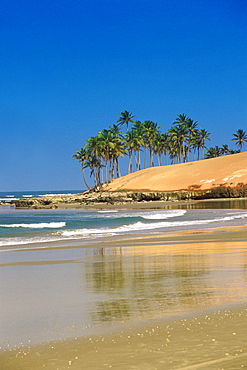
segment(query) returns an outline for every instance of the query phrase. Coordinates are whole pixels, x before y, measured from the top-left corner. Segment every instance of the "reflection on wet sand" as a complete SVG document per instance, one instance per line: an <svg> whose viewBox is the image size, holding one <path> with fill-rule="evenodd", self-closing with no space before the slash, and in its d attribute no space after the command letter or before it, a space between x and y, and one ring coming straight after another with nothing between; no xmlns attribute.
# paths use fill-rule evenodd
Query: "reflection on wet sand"
<svg viewBox="0 0 247 370"><path fill-rule="evenodd" d="M221 229L213 232L186 232L164 236L160 235L149 238L139 238L134 241L129 240L104 243L86 248L62 248L9 253L1 267L6 272L2 279L4 288L3 313L5 321L4 334L13 341L8 350L4 344L1 359L3 369L65 369L69 368L93 370L108 368L129 369L239 369L247 365L247 346L246 342L247 322L247 311L245 305L247 294L247 251L246 228ZM56 340L42 345L37 343L53 339ZM46 326L46 336L44 336L44 322ZM13 342L16 337L19 341Z"/></svg>
<svg viewBox="0 0 247 370"><path fill-rule="evenodd" d="M196 309L195 308L245 300L247 283L247 251L240 242L211 242L209 243L184 244L165 246L161 245L155 246L142 246L130 248L114 247L99 251L104 257L104 261L93 261L86 265L86 275L87 287L89 291L102 295L105 299L95 302L92 317L95 322L125 320L131 318L145 319L151 315L155 317L163 317L171 314L171 310L175 313Z"/></svg>

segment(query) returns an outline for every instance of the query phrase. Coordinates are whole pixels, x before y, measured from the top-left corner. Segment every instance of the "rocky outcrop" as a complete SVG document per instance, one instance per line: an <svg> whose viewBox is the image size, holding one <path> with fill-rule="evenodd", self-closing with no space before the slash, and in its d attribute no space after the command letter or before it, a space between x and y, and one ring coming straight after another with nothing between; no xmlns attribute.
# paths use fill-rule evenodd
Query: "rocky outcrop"
<svg viewBox="0 0 247 370"><path fill-rule="evenodd" d="M101 204L119 204L128 203L133 201L131 194L131 192L112 193L106 192L85 192L85 193L63 196L54 196L26 199L27 198L12 201L10 204L14 204L16 208L32 208L36 209L41 208L53 208L74 207L87 206Z"/></svg>
<svg viewBox="0 0 247 370"><path fill-rule="evenodd" d="M16 208L28 208L39 209L44 208L48 209L59 208L72 208L96 206L102 207L103 206L110 206L127 205L144 202L170 202L185 201L209 199L230 198L242 198L247 197L247 184L239 184L239 186L234 188L229 187L218 187L208 190L200 191L202 190L167 192L128 191L96 192L87 192L73 195L53 196L34 198L26 198L18 200L14 200L4 204L10 204L15 205Z"/></svg>
<svg viewBox="0 0 247 370"><path fill-rule="evenodd" d="M31 208L35 209L48 208L46 209L59 208L74 207L111 205L130 204L142 202L159 201L173 201L193 199L195 195L193 192L175 192L171 193L157 192L121 192L87 192L79 194L64 196L54 196L35 198L30 199L26 198L9 202L9 204L15 205L16 208Z"/></svg>

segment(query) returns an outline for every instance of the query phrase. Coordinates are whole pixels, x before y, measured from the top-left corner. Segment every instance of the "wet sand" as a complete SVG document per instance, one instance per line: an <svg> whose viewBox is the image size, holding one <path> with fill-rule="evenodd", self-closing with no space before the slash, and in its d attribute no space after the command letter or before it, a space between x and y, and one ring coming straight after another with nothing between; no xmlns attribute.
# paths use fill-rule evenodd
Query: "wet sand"
<svg viewBox="0 0 247 370"><path fill-rule="evenodd" d="M247 308L233 306L204 313L189 315L168 320L152 320L140 326L134 325L127 330L72 340L52 342L44 345L15 349L3 356L3 368L7 370L41 369L45 368L52 369L117 369L121 370L130 369L142 369L146 370L155 369L181 369L185 370L200 369L228 370L247 368L247 344L246 340L247 324Z"/></svg>
<svg viewBox="0 0 247 370"><path fill-rule="evenodd" d="M26 251L4 252L1 261L1 325L1 369L80 369L95 370L107 368L126 369L238 369L247 367L247 227L190 231L142 238L108 240L87 246L73 245L40 248Z"/></svg>

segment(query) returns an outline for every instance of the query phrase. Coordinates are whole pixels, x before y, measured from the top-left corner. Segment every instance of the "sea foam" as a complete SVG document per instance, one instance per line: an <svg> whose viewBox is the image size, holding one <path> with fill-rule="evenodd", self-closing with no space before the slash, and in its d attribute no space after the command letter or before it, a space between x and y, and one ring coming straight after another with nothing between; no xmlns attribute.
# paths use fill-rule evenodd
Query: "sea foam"
<svg viewBox="0 0 247 370"><path fill-rule="evenodd" d="M113 228L100 228L90 229L82 228L84 229L66 230L55 232L58 234L65 237L70 238L81 236L82 237L86 237L94 235L97 236L110 235L114 235L123 233L143 231L148 230L152 230L164 228L183 228L188 226L192 227L196 227L200 225L213 224L215 225L219 223L222 223L236 219L243 218L241 219L247 218L247 213L243 213L237 214L231 216L221 217L209 219L181 221L164 221L148 223L143 222L139 221L132 224L128 224Z"/></svg>
<svg viewBox="0 0 247 370"><path fill-rule="evenodd" d="M61 228L65 226L66 226L66 222L50 222L48 223L34 223L26 224L28 223L14 224L0 224L0 227L11 228L31 228L35 229L52 228Z"/></svg>
<svg viewBox="0 0 247 370"><path fill-rule="evenodd" d="M147 219L154 219L152 220L164 219L176 217L182 216L188 211L184 210L168 210L170 211L165 211L161 213L160 212L154 213L150 213L142 215L141 216L142 218Z"/></svg>

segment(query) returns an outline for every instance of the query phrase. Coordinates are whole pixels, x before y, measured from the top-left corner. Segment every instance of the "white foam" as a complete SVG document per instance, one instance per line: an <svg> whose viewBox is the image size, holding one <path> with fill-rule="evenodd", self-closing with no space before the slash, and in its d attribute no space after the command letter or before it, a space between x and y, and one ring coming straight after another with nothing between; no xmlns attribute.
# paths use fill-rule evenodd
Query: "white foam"
<svg viewBox="0 0 247 370"><path fill-rule="evenodd" d="M50 197L61 196L72 195L72 193L56 194L58 193L53 194L47 193L49 194L37 195L40 197Z"/></svg>
<svg viewBox="0 0 247 370"><path fill-rule="evenodd" d="M96 212L100 213L118 213L118 211L116 210L100 210Z"/></svg>
<svg viewBox="0 0 247 370"><path fill-rule="evenodd" d="M17 237L15 238L6 238L0 239L0 247L8 246L23 245L29 244L46 243L60 241L64 240L63 238L59 237L43 237L25 238L21 238ZM0 252L6 251L6 249L2 249Z"/></svg>
<svg viewBox="0 0 247 370"><path fill-rule="evenodd" d="M61 228L65 226L66 226L66 222L50 222L48 223L32 223L28 224L24 223L18 224L0 224L0 227L13 228L32 228L36 229L49 228Z"/></svg>
<svg viewBox="0 0 247 370"><path fill-rule="evenodd" d="M4 201L9 202L13 200L18 200L21 198L0 198L0 201Z"/></svg>
<svg viewBox="0 0 247 370"><path fill-rule="evenodd" d="M212 219L199 220L181 221L170 221L172 222L165 221L150 223L145 223L140 221L133 224L125 225L119 227L113 228L89 229L83 228L85 229L67 230L57 232L57 234L67 237L83 236L100 235L106 234L108 235L114 233L114 234L131 232L135 231L152 230L163 228L176 227L195 226L229 221L240 218L247 218L247 213L243 213L241 214L236 214L231 216Z"/></svg>
<svg viewBox="0 0 247 370"><path fill-rule="evenodd" d="M182 216L188 211L184 210L168 210L160 211L162 210L157 211L151 210L153 211L129 211L121 212L114 210L104 210L100 211L97 211L98 216L101 217L102 213L103 214L105 218L135 218L140 217L146 219L151 219L156 220ZM97 215L93 215L92 217L97 217Z"/></svg>
<svg viewBox="0 0 247 370"><path fill-rule="evenodd" d="M165 211L161 213L152 213L144 215L141 215L142 218L149 219L165 219L175 217L183 216L186 212L186 210L168 210L170 211Z"/></svg>

